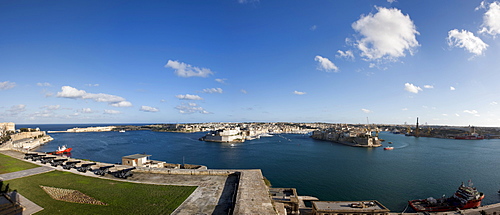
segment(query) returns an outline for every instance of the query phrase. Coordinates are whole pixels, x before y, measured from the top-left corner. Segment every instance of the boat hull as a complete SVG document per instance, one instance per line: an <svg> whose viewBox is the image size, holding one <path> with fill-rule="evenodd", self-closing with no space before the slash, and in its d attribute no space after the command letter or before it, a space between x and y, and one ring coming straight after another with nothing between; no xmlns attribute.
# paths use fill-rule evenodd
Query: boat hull
<svg viewBox="0 0 500 215"><path fill-rule="evenodd" d="M409 206L414 210L417 212L437 212L454 211L458 209L462 210L467 209L480 207L482 199L484 199L484 194L482 194L480 198L476 200L472 200L468 201L465 205L461 205L459 202L455 201L449 201L449 199L445 202L441 204L433 206L429 204L429 202L425 199L413 200L409 201Z"/></svg>
<svg viewBox="0 0 500 215"><path fill-rule="evenodd" d="M67 149L59 151L49 152L46 154L66 154L71 152L72 148L67 148Z"/></svg>

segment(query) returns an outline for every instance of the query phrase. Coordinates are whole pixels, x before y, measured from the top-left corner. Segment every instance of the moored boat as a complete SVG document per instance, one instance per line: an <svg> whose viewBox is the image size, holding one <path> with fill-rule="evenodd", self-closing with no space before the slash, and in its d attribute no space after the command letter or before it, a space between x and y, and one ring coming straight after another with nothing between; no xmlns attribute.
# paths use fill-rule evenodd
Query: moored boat
<svg viewBox="0 0 500 215"><path fill-rule="evenodd" d="M484 136L478 135L476 132L476 134L461 136L456 136L455 139L459 139L472 140L480 140L484 139Z"/></svg>
<svg viewBox="0 0 500 215"><path fill-rule="evenodd" d="M481 202L484 198L484 194L480 192L475 188L469 179L469 183L466 187L463 182L458 189L452 197L447 198L443 197L438 199L431 197L424 199L412 200L408 202L411 208L418 212L436 212L453 211L459 209L464 210L462 209L476 208L480 206Z"/></svg>
<svg viewBox="0 0 500 215"><path fill-rule="evenodd" d="M395 148L391 146L386 146L388 147L384 147L384 150L392 150Z"/></svg>
<svg viewBox="0 0 500 215"><path fill-rule="evenodd" d="M49 154L63 154L70 153L72 149L73 148L67 148L67 146L65 145L61 146L59 146L57 151L51 152L46 153Z"/></svg>

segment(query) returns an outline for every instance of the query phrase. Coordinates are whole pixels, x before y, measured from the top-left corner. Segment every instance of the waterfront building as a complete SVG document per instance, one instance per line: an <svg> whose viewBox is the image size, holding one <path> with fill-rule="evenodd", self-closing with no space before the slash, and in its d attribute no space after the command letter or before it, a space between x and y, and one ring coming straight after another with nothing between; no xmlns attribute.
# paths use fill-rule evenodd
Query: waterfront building
<svg viewBox="0 0 500 215"><path fill-rule="evenodd" d="M142 154L132 154L134 155L130 155L122 157L122 164L125 165L135 166L142 167L148 167L159 168L164 167L165 162L161 161L155 161L147 159L152 155Z"/></svg>
<svg viewBox="0 0 500 215"><path fill-rule="evenodd" d="M312 214L315 215L386 215L391 211L379 202L375 200L371 200L369 201L312 201Z"/></svg>
<svg viewBox="0 0 500 215"><path fill-rule="evenodd" d="M241 132L239 126L235 128L226 129L220 130L212 131L204 136L204 137L200 138L200 140L212 142L244 142L245 139Z"/></svg>

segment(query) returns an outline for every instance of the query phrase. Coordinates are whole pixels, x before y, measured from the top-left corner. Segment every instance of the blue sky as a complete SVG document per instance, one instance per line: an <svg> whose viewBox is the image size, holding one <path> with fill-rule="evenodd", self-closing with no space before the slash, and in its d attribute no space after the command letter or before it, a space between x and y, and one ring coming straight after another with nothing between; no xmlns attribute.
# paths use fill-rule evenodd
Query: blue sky
<svg viewBox="0 0 500 215"><path fill-rule="evenodd" d="M0 1L0 121L20 123L154 123L273 121L363 123L388 123L392 124L413 123L419 116L421 124L444 125L500 126L500 1L451 0L433 1L362 1L328 1L324 0L301 1L235 0L213 1L195 1L23 1Z"/></svg>

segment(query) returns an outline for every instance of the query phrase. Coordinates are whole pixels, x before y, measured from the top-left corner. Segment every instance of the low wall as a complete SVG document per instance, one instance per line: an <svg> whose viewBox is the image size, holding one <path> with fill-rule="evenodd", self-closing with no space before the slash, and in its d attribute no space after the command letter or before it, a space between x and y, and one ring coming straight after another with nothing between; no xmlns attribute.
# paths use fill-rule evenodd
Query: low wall
<svg viewBox="0 0 500 215"><path fill-rule="evenodd" d="M232 170L210 169L178 169L158 168L136 167L135 172L153 173L164 174L185 175L228 175L234 173L239 171L237 170Z"/></svg>

